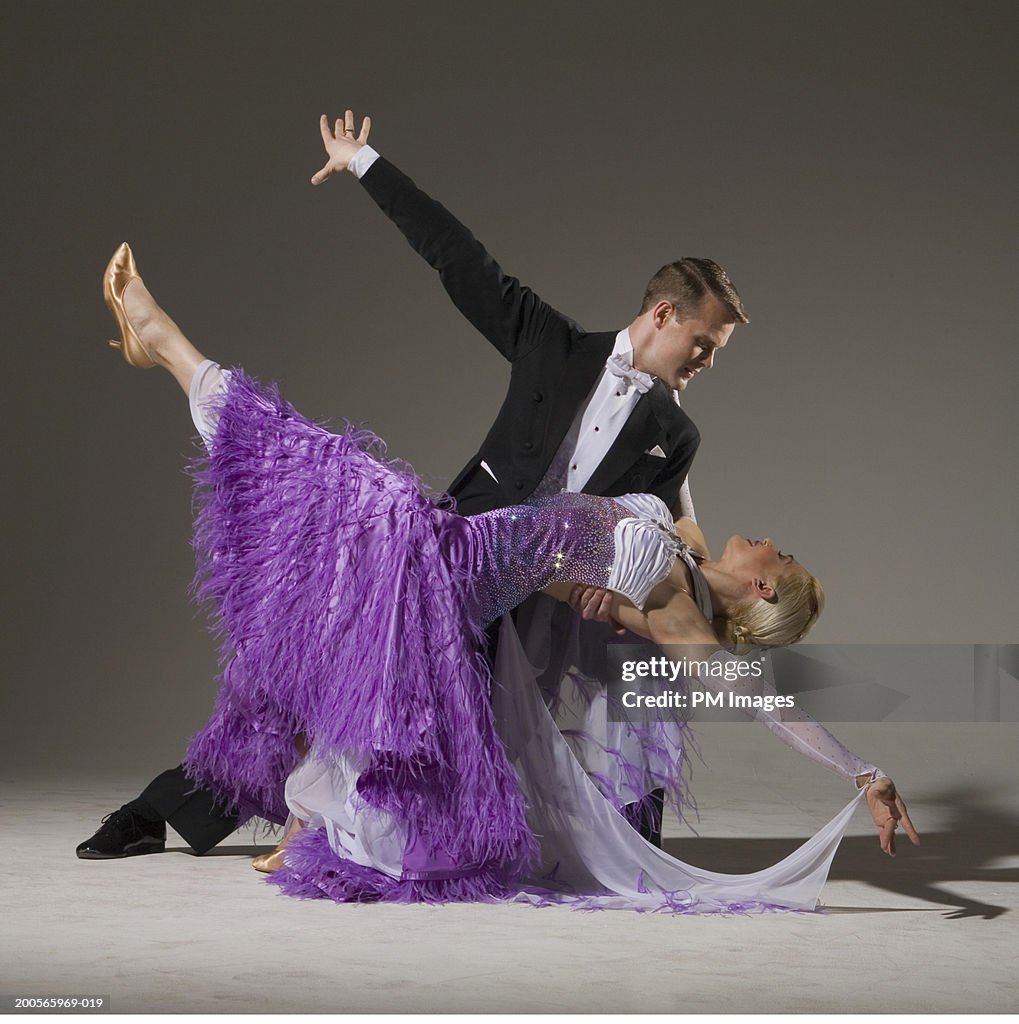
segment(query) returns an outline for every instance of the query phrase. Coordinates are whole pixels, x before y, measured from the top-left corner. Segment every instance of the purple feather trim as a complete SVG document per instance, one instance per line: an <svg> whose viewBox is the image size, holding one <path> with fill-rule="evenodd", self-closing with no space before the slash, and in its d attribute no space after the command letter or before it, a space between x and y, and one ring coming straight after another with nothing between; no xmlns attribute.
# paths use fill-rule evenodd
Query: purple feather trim
<svg viewBox="0 0 1019 1024"><path fill-rule="evenodd" d="M661 789L664 793L664 802L680 820L692 827L691 819L699 818L697 805L688 782L691 771L690 749L703 762L689 721L635 723L628 721L627 711L615 696L606 693L602 681L574 668L565 673L579 697L590 709L598 699L608 703L607 716L611 722L614 711L619 722L628 722L626 728L629 736L638 741L642 754L641 763L635 765L618 749L609 746L588 730L565 728L560 732L582 752L586 745L612 758L616 771L616 780L604 773L589 773L602 793L614 807L634 822L645 821L656 809L650 790ZM555 719L563 700L556 690L548 700L550 713ZM688 688L688 682L681 678L672 686ZM652 771L649 765L652 761L661 766L661 771Z"/></svg>
<svg viewBox="0 0 1019 1024"><path fill-rule="evenodd" d="M807 910L758 900L730 901L694 899L688 892L680 891L660 894L661 903L647 906L633 904L625 908L632 912L696 916L771 913L799 913L808 914L823 913L823 909ZM529 887L526 892L538 898L529 901L533 906L541 908L556 906L564 906L574 910L586 912L604 911L610 909L605 903L605 894L565 896L558 893Z"/></svg>
<svg viewBox="0 0 1019 1024"><path fill-rule="evenodd" d="M520 874L536 853L518 783L496 735L488 696L489 670L480 650L483 632L467 612L474 552L467 522L431 502L413 473L368 454L383 447L370 432L350 430L337 436L304 418L272 388L263 388L236 370L219 408L219 420L208 458L196 463L196 595L211 607L215 629L221 639L221 686L212 718L190 743L185 765L190 777L212 788L243 817L256 813L280 822L286 815L282 788L296 761L293 738L300 733L320 757L343 751L370 756L360 794L370 804L396 814L446 860L501 875Z"/></svg>
<svg viewBox="0 0 1019 1024"><path fill-rule="evenodd" d="M285 867L269 875L266 881L279 886L283 894L302 899L328 898L341 903L393 902L397 903L496 902L506 900L514 890L508 889L504 875L490 870L482 870L465 877L446 879L397 879L376 870L339 857L330 847L324 829L303 829L293 837L286 850Z"/></svg>
<svg viewBox="0 0 1019 1024"><path fill-rule="evenodd" d="M265 882L278 886L283 894L300 899L328 899L342 903L396 903L501 902L512 901L521 893L528 893L527 903L540 908L557 906L588 912L604 910L606 893L577 894L567 888L551 888L555 883L552 877L541 879L546 885L522 887L495 872L483 871L467 877L435 880L397 879L371 868L338 857L330 847L324 830L308 828L297 833L289 842L285 856L285 866L267 877ZM677 915L744 914L771 912L815 913L817 911L794 911L784 906L757 900L725 901L696 899L687 891L659 893L660 902L648 906L632 905L627 908L640 913L665 913ZM636 886L638 892L650 893L640 876Z"/></svg>

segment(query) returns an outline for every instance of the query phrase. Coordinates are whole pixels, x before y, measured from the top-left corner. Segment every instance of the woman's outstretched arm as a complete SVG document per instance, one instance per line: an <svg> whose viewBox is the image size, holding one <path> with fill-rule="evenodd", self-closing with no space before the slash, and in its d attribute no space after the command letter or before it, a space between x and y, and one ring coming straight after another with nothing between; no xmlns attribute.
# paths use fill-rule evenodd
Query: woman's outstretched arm
<svg viewBox="0 0 1019 1024"><path fill-rule="evenodd" d="M758 699L743 710L758 720L787 745L844 778L853 780L858 788L867 787L866 800L879 834L881 850L895 856L895 828L899 823L915 846L920 841L894 783L877 767L864 761L848 749L820 723L799 708L778 706L778 693L773 683L765 677L742 674L734 670L747 662L723 649L712 627L688 595L678 590L663 607L641 612L624 599L620 600L616 618L629 629L639 625L638 616L644 619L644 630L636 629L660 646L683 645L683 655L687 660L718 664L722 671L717 676L708 669L697 676L706 688Z"/></svg>
<svg viewBox="0 0 1019 1024"><path fill-rule="evenodd" d="M683 645L680 657L690 662L703 662L708 667L697 676L704 688L759 699L751 702L760 706L744 707L745 712L760 721L784 743L861 788L866 786L868 806L878 830L882 851L895 855L894 829L900 823L914 845L920 840L892 781L877 767L864 761L839 742L823 725L797 707L779 707L775 700L779 695L772 682L762 676L743 674L732 669L747 661L724 650L710 624L687 594L677 590L663 605L642 611L621 595L612 594L612 617L627 629L664 647ZM569 601L571 586L559 584L545 591L560 600Z"/></svg>

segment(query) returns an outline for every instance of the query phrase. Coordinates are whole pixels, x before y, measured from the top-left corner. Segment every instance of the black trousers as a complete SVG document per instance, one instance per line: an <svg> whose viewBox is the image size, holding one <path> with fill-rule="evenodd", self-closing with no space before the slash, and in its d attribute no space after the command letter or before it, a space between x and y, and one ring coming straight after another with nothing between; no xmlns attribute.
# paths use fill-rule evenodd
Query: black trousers
<svg viewBox="0 0 1019 1024"><path fill-rule="evenodd" d="M651 791L646 800L640 803L625 805L624 814L628 821L646 840L659 849L663 846L661 833L664 807L664 790L656 789Z"/></svg>
<svg viewBox="0 0 1019 1024"><path fill-rule="evenodd" d="M236 830L239 824L236 817L226 813L210 790L198 787L186 778L182 765L161 773L144 789L140 796L125 806L147 819L166 821L199 854L204 854L217 845ZM650 807L646 802L638 813L625 816L644 838L660 849L664 794L662 790L654 790L651 795Z"/></svg>
<svg viewBox="0 0 1019 1024"><path fill-rule="evenodd" d="M166 821L199 855L207 852L236 830L239 824L236 816L227 814L210 790L198 787L185 776L183 766L177 766L158 775L127 808L147 819Z"/></svg>

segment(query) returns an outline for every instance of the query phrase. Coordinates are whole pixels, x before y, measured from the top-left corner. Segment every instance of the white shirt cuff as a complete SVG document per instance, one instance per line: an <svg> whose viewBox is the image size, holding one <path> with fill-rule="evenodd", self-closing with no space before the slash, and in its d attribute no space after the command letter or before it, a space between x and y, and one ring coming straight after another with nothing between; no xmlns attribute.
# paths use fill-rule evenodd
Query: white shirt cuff
<svg viewBox="0 0 1019 1024"><path fill-rule="evenodd" d="M380 154L371 147L366 145L359 149L349 163L348 168L355 177L360 179L378 158Z"/></svg>

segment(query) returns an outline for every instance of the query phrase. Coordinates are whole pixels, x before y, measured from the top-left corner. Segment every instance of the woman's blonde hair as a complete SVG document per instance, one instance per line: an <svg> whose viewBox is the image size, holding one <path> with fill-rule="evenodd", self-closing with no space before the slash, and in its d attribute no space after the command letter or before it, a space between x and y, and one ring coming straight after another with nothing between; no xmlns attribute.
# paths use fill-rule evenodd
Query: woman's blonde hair
<svg viewBox="0 0 1019 1024"><path fill-rule="evenodd" d="M824 607L824 593L819 581L805 570L787 573L773 582L777 600L770 602L760 599L733 607L721 624L725 642L734 645L767 646L783 646L801 641L817 621Z"/></svg>

